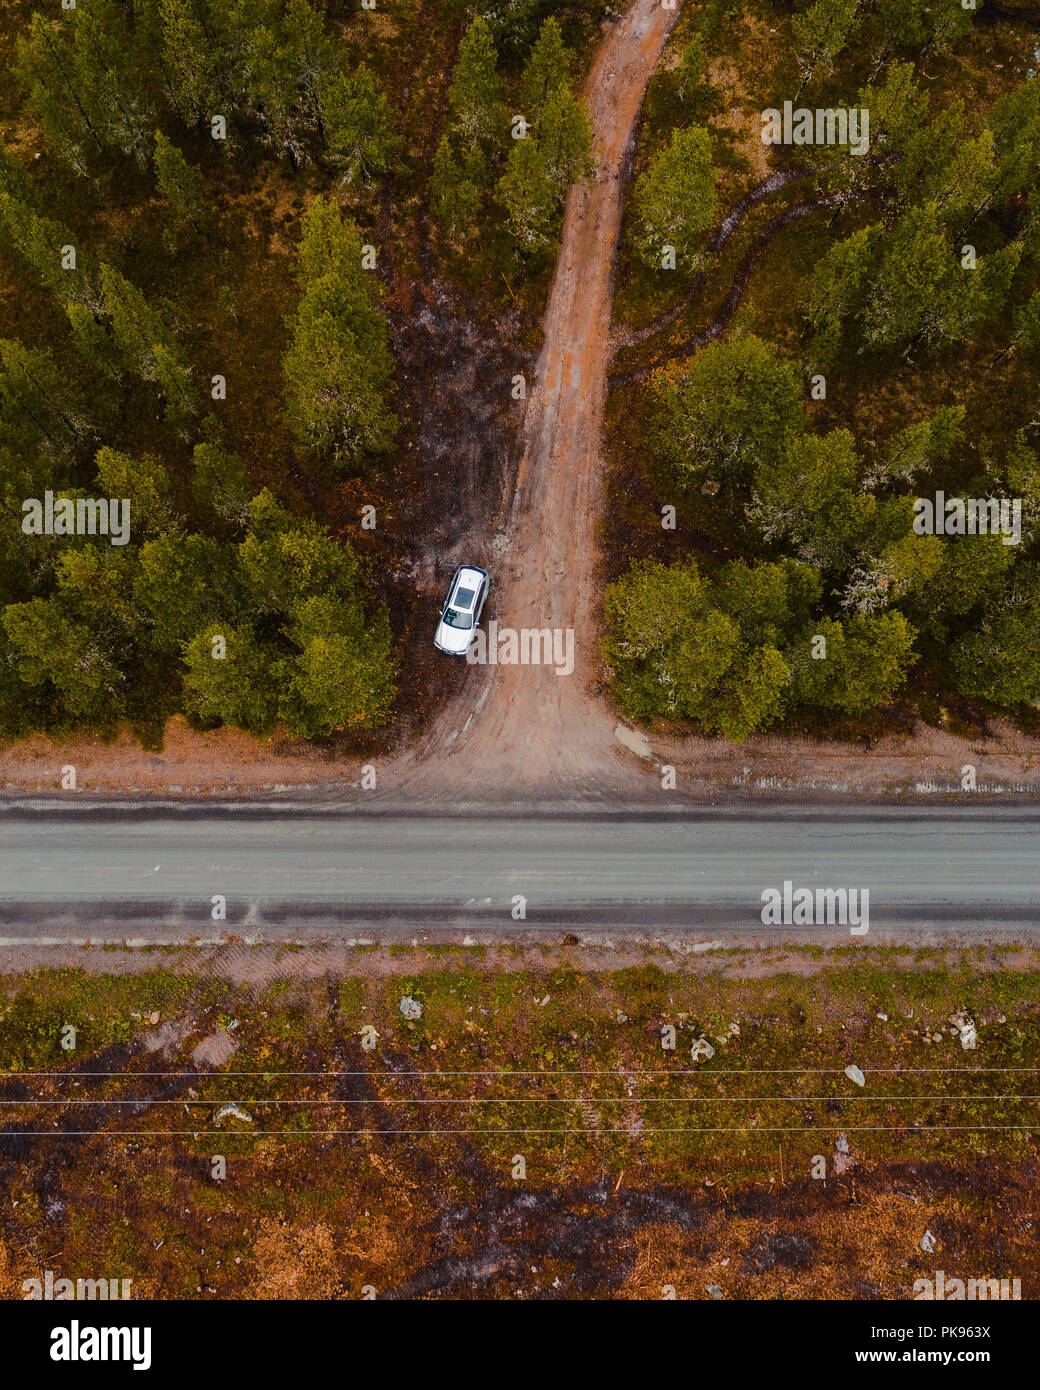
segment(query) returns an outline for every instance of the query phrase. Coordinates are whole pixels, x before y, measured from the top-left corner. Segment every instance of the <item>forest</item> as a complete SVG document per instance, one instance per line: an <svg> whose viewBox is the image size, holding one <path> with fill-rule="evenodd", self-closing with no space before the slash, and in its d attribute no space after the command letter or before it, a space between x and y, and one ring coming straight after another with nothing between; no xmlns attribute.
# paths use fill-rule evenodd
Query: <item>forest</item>
<svg viewBox="0 0 1040 1390"><path fill-rule="evenodd" d="M391 631L387 585L367 532L407 482L408 420L399 412L387 289L422 227L422 254L434 274L547 276L567 185L589 169L590 132L569 78L570 56L558 22L522 5L492 23L450 4L424 16L402 6L342 15L304 0L78 0L74 6L8 6L3 37L13 74L0 150L0 514L0 734L103 732L129 724L147 746L160 746L168 717L182 712L197 729L229 723L262 737L277 727L309 740L380 729L392 715L405 639ZM22 524L45 494L71 506L102 497L129 513L129 545ZM433 79L444 107L432 128L419 85Z"/></svg>

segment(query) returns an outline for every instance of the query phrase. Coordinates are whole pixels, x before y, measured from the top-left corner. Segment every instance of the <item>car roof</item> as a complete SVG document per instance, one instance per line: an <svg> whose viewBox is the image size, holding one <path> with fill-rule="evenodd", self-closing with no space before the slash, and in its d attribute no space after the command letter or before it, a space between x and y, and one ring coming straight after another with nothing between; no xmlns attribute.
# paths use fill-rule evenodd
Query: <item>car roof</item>
<svg viewBox="0 0 1040 1390"><path fill-rule="evenodd" d="M487 577L486 571L477 567L461 566L456 574L454 588L463 583L472 586L478 586L481 580Z"/></svg>

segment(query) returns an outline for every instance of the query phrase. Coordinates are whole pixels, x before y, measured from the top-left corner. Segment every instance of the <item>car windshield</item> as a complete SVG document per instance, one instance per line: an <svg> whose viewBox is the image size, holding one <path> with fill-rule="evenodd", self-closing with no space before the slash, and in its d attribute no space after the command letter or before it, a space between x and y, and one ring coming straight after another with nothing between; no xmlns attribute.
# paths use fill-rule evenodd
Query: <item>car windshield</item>
<svg viewBox="0 0 1040 1390"><path fill-rule="evenodd" d="M442 618L446 625L458 629L467 630L473 627L473 613L464 613L452 608L447 608Z"/></svg>
<svg viewBox="0 0 1040 1390"><path fill-rule="evenodd" d="M467 588L459 587L456 592L454 601L456 606L461 609L472 609L475 594L475 590Z"/></svg>

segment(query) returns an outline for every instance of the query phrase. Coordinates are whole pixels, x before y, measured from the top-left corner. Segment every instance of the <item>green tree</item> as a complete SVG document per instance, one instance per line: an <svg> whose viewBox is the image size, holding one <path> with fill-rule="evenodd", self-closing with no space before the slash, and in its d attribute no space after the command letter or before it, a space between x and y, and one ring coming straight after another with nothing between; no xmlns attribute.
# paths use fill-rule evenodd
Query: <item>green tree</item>
<svg viewBox="0 0 1040 1390"><path fill-rule="evenodd" d="M13 446L69 458L90 430L83 400L49 349L29 347L16 340L0 340L0 438Z"/></svg>
<svg viewBox="0 0 1040 1390"><path fill-rule="evenodd" d="M215 442L205 441L196 445L193 452L192 490L195 497L223 520L238 525L244 525L247 520L249 504L255 492L241 460Z"/></svg>
<svg viewBox="0 0 1040 1390"><path fill-rule="evenodd" d="M533 46L523 72L520 89L521 107L528 119L536 125L549 96L568 82L569 59L558 20L552 15L542 22L537 41Z"/></svg>
<svg viewBox="0 0 1040 1390"><path fill-rule="evenodd" d="M683 46L678 65L675 71L675 95L683 107L693 107L699 99L707 66L702 35L698 32Z"/></svg>
<svg viewBox="0 0 1040 1390"><path fill-rule="evenodd" d="M544 104L537 127L537 145L542 157L546 174L557 190L557 200L561 205L568 185L575 180L588 176L595 168L591 159L592 138L584 108L567 87L561 86L550 92Z"/></svg>
<svg viewBox="0 0 1040 1390"><path fill-rule="evenodd" d="M198 232L200 228L201 212L201 201L198 175L175 144L166 137L162 131L156 130L155 135L154 168L158 191L167 203L176 222L182 225L189 224Z"/></svg>
<svg viewBox="0 0 1040 1390"><path fill-rule="evenodd" d="M933 348L976 338L980 331L1001 312L1023 249L1020 243L1012 243L980 258L975 269L963 267L946 241L935 202L909 208L892 233L871 284L861 315L863 345L873 350L907 349L919 341Z"/></svg>
<svg viewBox="0 0 1040 1390"><path fill-rule="evenodd" d="M186 124L201 126L211 115L225 114L218 81L219 53L203 22L204 7L196 0L158 0L162 37L162 65L168 81L173 101Z"/></svg>
<svg viewBox="0 0 1040 1390"><path fill-rule="evenodd" d="M787 699L790 670L777 645L795 620L804 620L808 604L820 589L814 572L794 563L748 567L739 562L723 567L714 586L703 579L692 557L669 567L652 561L635 565L607 590L608 632L602 649L614 670L614 693L626 715L643 721L663 716L694 720L707 730L737 742L781 716Z"/></svg>
<svg viewBox="0 0 1040 1390"><path fill-rule="evenodd" d="M939 222L938 211L933 202L923 206L910 208L893 232L874 280L863 313L863 339L868 346L879 348L903 346L922 333L933 341L945 336L951 279L955 272L954 262Z"/></svg>
<svg viewBox="0 0 1040 1390"><path fill-rule="evenodd" d="M143 168L148 164L152 113L134 58L135 50L123 7L110 0L79 0L74 9L62 10L57 23L35 13L27 35L18 41L18 71L43 128L58 153L82 174L89 171L89 150L98 155L114 150L134 155Z"/></svg>
<svg viewBox="0 0 1040 1390"><path fill-rule="evenodd" d="M509 229L520 248L527 252L538 252L550 245L557 221L557 190L547 170L544 154L535 139L529 137L515 142L507 160L506 168L497 186L497 194L506 212Z"/></svg>
<svg viewBox="0 0 1040 1390"><path fill-rule="evenodd" d="M112 730L119 719L133 715L131 680L145 628L129 597L133 569L109 547L87 543L63 550L56 566L56 589L50 596L7 606L2 618L16 660L19 679L29 687L41 687L49 696L58 720L66 726L84 725L100 730Z"/></svg>
<svg viewBox="0 0 1040 1390"><path fill-rule="evenodd" d="M466 163L454 155L449 137L445 134L439 142L435 156L431 185L431 197L434 213L450 241L464 240L479 214L483 200L482 190L486 177L486 160L478 170L478 179L468 177ZM479 159L483 158L479 146L474 146L471 151Z"/></svg>
<svg viewBox="0 0 1040 1390"><path fill-rule="evenodd" d="M855 105L870 112L870 158L855 154L852 144L808 146L803 149L800 157L818 170L822 186L837 197L839 211L857 195L868 192L889 195L893 184L900 187L902 166L911 156L910 149L917 150L921 132L926 126L928 98L915 77L913 63L892 62L886 66L883 82L864 86Z"/></svg>
<svg viewBox="0 0 1040 1390"><path fill-rule="evenodd" d="M892 612L874 615L856 615L842 622L826 617L815 618L785 653L793 671L792 699L798 704L857 717L891 701L902 685L913 654L915 631L900 612Z"/></svg>
<svg viewBox="0 0 1040 1390"><path fill-rule="evenodd" d="M0 224L14 250L30 267L44 286L55 295L63 305L70 302L82 305L92 311L100 310L100 297L93 277L83 263L84 258L72 232L62 224L39 215L29 205L6 193L0 195ZM69 252L74 252L75 265Z"/></svg>
<svg viewBox="0 0 1040 1390"><path fill-rule="evenodd" d="M993 198L1005 202L1020 194L1036 188L1037 169L1040 164L1040 77L1034 75L1009 92L1000 96L992 106L987 118L987 124L993 135L996 164Z"/></svg>
<svg viewBox="0 0 1040 1390"><path fill-rule="evenodd" d="M965 414L965 406L939 408L933 415L906 428L895 435L881 459L868 471L865 481L871 487L901 483L910 484L918 473L928 471L945 462L964 437L962 426Z"/></svg>
<svg viewBox="0 0 1040 1390"><path fill-rule="evenodd" d="M96 453L95 464L98 486L107 497L129 500L132 533L154 534L165 530L173 523L176 514L170 497L171 485L167 470L151 455L135 458L105 445Z"/></svg>
<svg viewBox="0 0 1040 1390"><path fill-rule="evenodd" d="M712 148L710 135L703 127L692 126L674 131L670 144L659 152L636 181L634 192L635 222L634 241L637 252L645 264L658 269L662 265L663 248L667 245L674 247L677 262L685 269L696 269L701 264L704 236L713 221L716 206L715 173L711 159Z"/></svg>
<svg viewBox="0 0 1040 1390"><path fill-rule="evenodd" d="M1026 359L1040 363L1040 290L1016 310L1013 344Z"/></svg>
<svg viewBox="0 0 1040 1390"><path fill-rule="evenodd" d="M463 37L448 94L449 109L452 126L464 145L474 141L493 144L502 140L506 126L501 82L497 74L497 54L491 31L485 20L478 14L472 20Z"/></svg>
<svg viewBox="0 0 1040 1390"><path fill-rule="evenodd" d="M109 317L113 338L127 366L144 381L156 383L166 399L168 416L175 424L195 411L195 405L190 380L190 371L178 344L159 313L150 308L143 293L110 265L104 263L101 268L101 284L105 311Z"/></svg>
<svg viewBox="0 0 1040 1390"><path fill-rule="evenodd" d="M385 608L379 608L370 620L333 598L317 594L297 605L288 632L299 651L293 660L281 707L290 731L315 739L357 728L376 728L388 720L395 693L391 632Z"/></svg>
<svg viewBox="0 0 1040 1390"><path fill-rule="evenodd" d="M331 160L342 167L347 182L378 177L391 167L401 148L401 139L396 134L394 113L387 96L364 63L351 74L333 73L321 87L321 99L328 150Z"/></svg>
<svg viewBox="0 0 1040 1390"><path fill-rule="evenodd" d="M300 447L328 455L340 465L352 465L390 448L399 422L387 404L393 369L386 326L371 281L361 267L361 241L354 226L341 218L336 206L318 197L307 211L298 257L298 273L303 291L296 317L292 341L285 358L286 422Z"/></svg>
<svg viewBox="0 0 1040 1390"><path fill-rule="evenodd" d="M688 487L707 479L738 483L748 481L760 467L775 459L790 436L803 432L805 425L802 387L796 366L782 358L776 348L751 334L712 344L689 360L658 370L651 379L645 439L652 453L682 486Z"/></svg>
<svg viewBox="0 0 1040 1390"><path fill-rule="evenodd" d="M929 566L901 602L912 622L929 638L930 646L941 656L953 633L965 626L977 626L982 616L991 609L1014 562L1014 548L1003 545L1001 537L993 535L966 535L946 538L914 537L919 545L935 540L941 557L938 565Z"/></svg>
<svg viewBox="0 0 1040 1390"><path fill-rule="evenodd" d="M866 302L870 284L877 260L877 250L883 234L879 223L861 229L831 248L813 269L806 295L806 317L813 334L812 349L814 363L825 367L837 358Z"/></svg>
<svg viewBox="0 0 1040 1390"><path fill-rule="evenodd" d="M800 560L829 572L846 567L868 532L875 513L876 498L860 489L860 464L853 437L846 429L836 429L825 435L796 434L776 456L761 463L757 471L753 499L747 511L768 541L781 538L789 543Z"/></svg>
<svg viewBox="0 0 1040 1390"><path fill-rule="evenodd" d="M1034 563L1016 565L996 602L988 605L977 628L960 637L953 650L950 663L954 684L962 694L994 705L1008 707L1037 704L1040 700L1040 573Z"/></svg>
<svg viewBox="0 0 1040 1390"><path fill-rule="evenodd" d="M148 541L142 547L133 592L135 603L149 615L154 625L152 643L157 649L177 652L206 626L216 621L237 617L239 612L233 572L234 555L227 546L210 537L174 531Z"/></svg>
<svg viewBox="0 0 1040 1390"><path fill-rule="evenodd" d="M817 76L825 76L832 71L835 60L847 45L856 24L858 0L815 0L808 7L792 16L792 42L803 85Z"/></svg>
<svg viewBox="0 0 1040 1390"><path fill-rule="evenodd" d="M185 686L189 711L194 717L207 721L215 720L242 728L257 737L265 737L273 730L278 718L279 693L282 677L277 651L261 640L247 623L233 624L217 621L190 639L185 650ZM215 654L223 650L222 658Z"/></svg>

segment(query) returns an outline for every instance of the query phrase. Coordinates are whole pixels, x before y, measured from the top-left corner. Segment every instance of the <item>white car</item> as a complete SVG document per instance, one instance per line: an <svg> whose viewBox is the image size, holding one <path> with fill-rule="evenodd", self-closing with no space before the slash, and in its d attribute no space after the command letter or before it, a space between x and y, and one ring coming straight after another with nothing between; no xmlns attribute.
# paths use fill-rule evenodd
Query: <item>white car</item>
<svg viewBox="0 0 1040 1390"><path fill-rule="evenodd" d="M479 567L463 566L456 571L449 587L433 642L439 650L453 655L464 656L472 641L490 586L488 573Z"/></svg>

